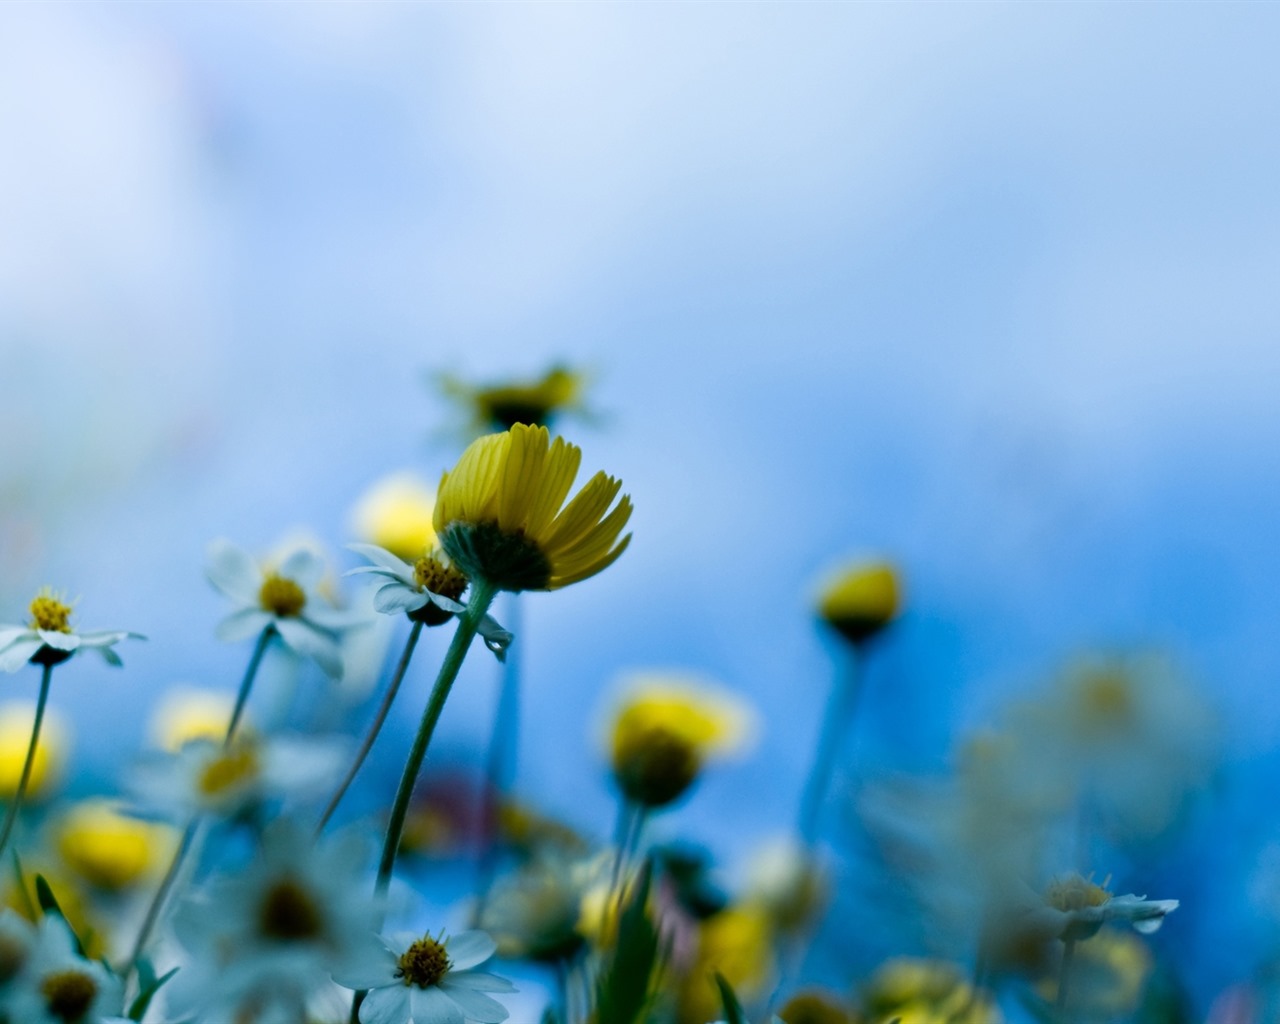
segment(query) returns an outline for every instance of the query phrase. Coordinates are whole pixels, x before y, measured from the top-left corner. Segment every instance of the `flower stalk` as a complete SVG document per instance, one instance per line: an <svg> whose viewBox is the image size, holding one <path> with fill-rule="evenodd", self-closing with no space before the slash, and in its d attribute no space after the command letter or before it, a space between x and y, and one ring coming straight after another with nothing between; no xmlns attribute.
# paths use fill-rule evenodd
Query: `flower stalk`
<svg viewBox="0 0 1280 1024"><path fill-rule="evenodd" d="M811 846L816 838L820 816L841 744L853 721L862 689L857 647L849 652L847 667L830 693L823 720L819 742L801 799L798 822L798 829L801 840Z"/></svg>
<svg viewBox="0 0 1280 1024"><path fill-rule="evenodd" d="M17 789L7 811L3 826L0 829L0 855L4 851L17 820L29 784L39 740L40 732L48 701L53 665L45 662L42 666L41 683L34 716L31 739L26 753Z"/></svg>

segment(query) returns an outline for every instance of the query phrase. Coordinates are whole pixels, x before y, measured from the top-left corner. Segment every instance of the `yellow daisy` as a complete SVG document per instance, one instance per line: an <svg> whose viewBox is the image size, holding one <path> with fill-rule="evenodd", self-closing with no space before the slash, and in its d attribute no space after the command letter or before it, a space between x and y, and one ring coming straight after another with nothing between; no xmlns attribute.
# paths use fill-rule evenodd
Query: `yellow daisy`
<svg viewBox="0 0 1280 1024"><path fill-rule="evenodd" d="M470 385L450 375L440 375L439 380L441 390L449 397L470 408L473 426L480 431L509 429L517 424L549 426L556 415L563 411L580 410L582 395L586 381L585 375L562 365L554 365L541 378L507 381L485 386Z"/></svg>
<svg viewBox="0 0 1280 1024"><path fill-rule="evenodd" d="M558 437L552 442L546 428L518 424L506 432L480 437L466 449L454 470L443 475L434 512L434 527L446 552L468 576L502 590L554 590L585 579L611 565L629 545L630 533L618 541L633 508L626 494L614 505L622 482L599 471L568 504L564 504L579 469L581 450Z"/></svg>
<svg viewBox="0 0 1280 1024"><path fill-rule="evenodd" d="M820 617L854 644L865 641L885 628L899 613L901 601L899 576L894 567L886 562L860 562L848 566L834 574L820 593L818 607Z"/></svg>

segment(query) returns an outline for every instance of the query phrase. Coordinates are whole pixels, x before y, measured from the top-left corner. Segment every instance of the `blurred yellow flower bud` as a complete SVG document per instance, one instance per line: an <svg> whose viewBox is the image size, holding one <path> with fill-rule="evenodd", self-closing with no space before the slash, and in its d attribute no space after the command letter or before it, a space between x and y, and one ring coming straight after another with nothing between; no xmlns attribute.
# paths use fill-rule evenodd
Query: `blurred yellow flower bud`
<svg viewBox="0 0 1280 1024"><path fill-rule="evenodd" d="M903 957L887 961L873 975L862 994L863 1014L869 1022L901 1021L905 1024L999 1024L1001 1017L998 1010L983 993L974 990L955 965L944 961Z"/></svg>
<svg viewBox="0 0 1280 1024"><path fill-rule="evenodd" d="M705 757L726 753L743 746L754 728L754 715L745 703L729 693L685 677L671 675L633 676L630 693L614 717L610 740L613 773L625 797L645 807L661 807L679 798L697 778Z"/></svg>
<svg viewBox="0 0 1280 1024"><path fill-rule="evenodd" d="M746 903L736 906L731 906L708 918L700 926L695 963L687 974L679 999L679 1017L682 1022L704 1022L722 1017L719 992L713 980L716 973L722 975L742 1001L749 1002L763 994L774 976L773 934L767 913L757 905Z"/></svg>
<svg viewBox="0 0 1280 1024"><path fill-rule="evenodd" d="M431 486L411 472L401 472L383 478L369 487L356 504L352 514L352 525L355 533L360 539L384 548L411 564L436 545L436 533L432 524L436 496Z"/></svg>
<svg viewBox="0 0 1280 1024"><path fill-rule="evenodd" d="M855 644L864 642L884 629L900 613L901 589L898 573L890 563L877 561L855 563L835 573L819 593L818 610L820 617L842 635Z"/></svg>
<svg viewBox="0 0 1280 1024"><path fill-rule="evenodd" d="M234 703L232 695L224 692L182 687L170 690L163 696L150 721L149 732L152 742L163 750L176 751L188 742L199 739L221 743L226 734Z"/></svg>
<svg viewBox="0 0 1280 1024"><path fill-rule="evenodd" d="M25 701L13 701L0 706L0 799L11 800L16 793L31 738L36 705ZM25 799L29 802L47 796L58 782L67 756L67 730L61 719L53 709L47 709L43 723L40 738L36 749Z"/></svg>
<svg viewBox="0 0 1280 1024"><path fill-rule="evenodd" d="M55 829L57 850L68 869L89 883L103 889L116 890L127 888L153 873L172 855L176 839L174 830L168 826L141 821L121 813L113 801L98 799L80 801L63 814Z"/></svg>
<svg viewBox="0 0 1280 1024"><path fill-rule="evenodd" d="M792 997L778 1012L778 1017L786 1024L851 1024L853 1018L847 1008L843 1006L836 994L817 991L803 991Z"/></svg>

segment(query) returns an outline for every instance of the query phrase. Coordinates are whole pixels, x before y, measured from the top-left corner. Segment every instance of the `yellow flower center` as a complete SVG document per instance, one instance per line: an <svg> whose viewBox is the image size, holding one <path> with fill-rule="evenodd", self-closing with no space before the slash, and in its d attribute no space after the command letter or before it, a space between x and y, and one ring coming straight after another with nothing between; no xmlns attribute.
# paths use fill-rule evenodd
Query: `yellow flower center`
<svg viewBox="0 0 1280 1024"><path fill-rule="evenodd" d="M414 580L420 590L426 590L455 601L461 596L467 585L467 578L461 571L449 564L445 564L430 554L425 554L417 560L414 566Z"/></svg>
<svg viewBox="0 0 1280 1024"><path fill-rule="evenodd" d="M319 937L323 932L323 915L311 893L291 879L284 879L275 883L268 891L259 908L259 928L262 935L278 941L304 941Z"/></svg>
<svg viewBox="0 0 1280 1024"><path fill-rule="evenodd" d="M239 786L256 778L259 772L260 764L256 749L246 745L222 753L204 766L197 778L197 787L200 793L207 797L217 797Z"/></svg>
<svg viewBox="0 0 1280 1024"><path fill-rule="evenodd" d="M31 616L31 628L50 632L71 633L70 618L72 608L56 595L45 589L30 604L29 609Z"/></svg>
<svg viewBox="0 0 1280 1024"><path fill-rule="evenodd" d="M450 961L443 944L427 935L412 944L398 959L395 977L402 979L405 986L415 986L425 989L437 984L444 978L450 967Z"/></svg>
<svg viewBox="0 0 1280 1024"><path fill-rule="evenodd" d="M1092 719L1099 722L1118 723L1128 721L1133 711L1133 696L1129 685L1123 675L1116 673L1103 673L1092 677L1085 682L1082 695L1086 714Z"/></svg>
<svg viewBox="0 0 1280 1024"><path fill-rule="evenodd" d="M95 999L98 989L94 979L81 971L72 969L48 974L41 982L41 992L49 1014L69 1024L80 1021L85 1015Z"/></svg>
<svg viewBox="0 0 1280 1024"><path fill-rule="evenodd" d="M261 607L265 610L283 618L298 616L306 604L306 597L302 588L294 581L272 573L266 577L260 589L259 600Z"/></svg>
<svg viewBox="0 0 1280 1024"><path fill-rule="evenodd" d="M1045 899L1049 905L1062 912L1069 912L1099 906L1111 898L1111 894L1104 886L1099 886L1077 874L1054 880L1047 887Z"/></svg>
<svg viewBox="0 0 1280 1024"><path fill-rule="evenodd" d="M0 984L4 984L18 975L27 960L28 950L22 943L12 936L8 935L0 935Z"/></svg>

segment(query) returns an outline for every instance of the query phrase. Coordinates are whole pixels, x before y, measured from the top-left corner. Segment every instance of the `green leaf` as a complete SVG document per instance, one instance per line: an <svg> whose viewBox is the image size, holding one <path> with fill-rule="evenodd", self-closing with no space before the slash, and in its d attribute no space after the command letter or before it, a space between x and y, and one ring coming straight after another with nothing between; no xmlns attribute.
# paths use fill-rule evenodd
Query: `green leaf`
<svg viewBox="0 0 1280 1024"><path fill-rule="evenodd" d="M140 1022L145 1014L152 1000L161 987L177 973L179 968L173 968L159 978L155 978L153 971L148 964L148 969L152 979L149 985L142 985L140 980L140 992L130 1007L127 1018L136 1022Z"/></svg>
<svg viewBox="0 0 1280 1024"><path fill-rule="evenodd" d="M597 985L597 1019L612 1024L634 1024L641 1019L649 1002L652 979L662 960L662 944L658 930L649 913L648 903L652 877L652 865L647 860L639 872L619 916L617 938L614 950L602 968Z"/></svg>
<svg viewBox="0 0 1280 1024"><path fill-rule="evenodd" d="M38 908L32 901L18 854L16 848L11 851L18 892L30 920L35 921L39 915Z"/></svg>
<svg viewBox="0 0 1280 1024"><path fill-rule="evenodd" d="M716 971L714 979L720 993L725 1012L726 1024L748 1024L745 1013L731 986L720 973Z"/></svg>
<svg viewBox="0 0 1280 1024"><path fill-rule="evenodd" d="M544 1011L540 1024L560 1024L560 1018L555 1008L549 1005Z"/></svg>
<svg viewBox="0 0 1280 1024"><path fill-rule="evenodd" d="M66 923L73 940L77 954L83 958L88 959L84 943L71 925L56 898L49 884L42 874L36 873L35 878L35 887L37 900L42 911L47 915L54 915L62 919Z"/></svg>

